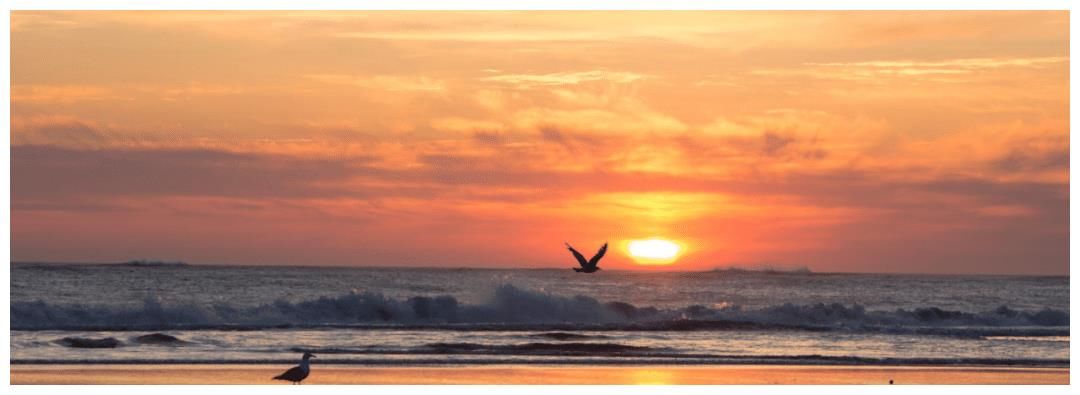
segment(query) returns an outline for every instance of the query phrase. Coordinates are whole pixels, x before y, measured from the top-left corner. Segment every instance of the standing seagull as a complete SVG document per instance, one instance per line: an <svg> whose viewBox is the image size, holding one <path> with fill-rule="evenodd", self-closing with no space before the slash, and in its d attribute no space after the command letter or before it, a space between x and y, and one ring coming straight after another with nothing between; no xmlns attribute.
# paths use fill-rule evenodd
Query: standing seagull
<svg viewBox="0 0 1080 395"><path fill-rule="evenodd" d="M291 368L280 375L272 378L275 380L279 380L290 381L294 384L299 384L308 376L310 372L309 359L316 356L309 352L305 352L299 365Z"/></svg>
<svg viewBox="0 0 1080 395"><path fill-rule="evenodd" d="M597 265L606 252L608 245L606 242L591 259L587 261L584 256L567 243L565 243L567 247L577 260L581 267L572 269L577 272L592 273L601 270Z"/></svg>

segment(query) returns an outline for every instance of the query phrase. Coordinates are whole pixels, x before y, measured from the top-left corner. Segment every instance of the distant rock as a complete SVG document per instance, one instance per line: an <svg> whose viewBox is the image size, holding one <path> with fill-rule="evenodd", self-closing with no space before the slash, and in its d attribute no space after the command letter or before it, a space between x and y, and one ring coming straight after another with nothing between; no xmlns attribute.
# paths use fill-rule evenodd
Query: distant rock
<svg viewBox="0 0 1080 395"><path fill-rule="evenodd" d="M731 265L725 267L715 268L714 272L732 273L736 274L741 273L782 274L814 274L807 266L789 265L763 264L755 264L753 265Z"/></svg>
<svg viewBox="0 0 1080 395"><path fill-rule="evenodd" d="M167 334L159 333L150 334L139 336L134 339L135 342L140 344L157 345L178 345L188 343L188 342Z"/></svg>
<svg viewBox="0 0 1080 395"><path fill-rule="evenodd" d="M171 262L163 261L139 260L134 260L117 264L117 265L121 266L138 267L179 267L190 266L188 263L180 261L175 261Z"/></svg>
<svg viewBox="0 0 1080 395"><path fill-rule="evenodd" d="M57 343L67 347L76 348L117 348L121 343L119 340L111 337L98 339L94 338L66 337L55 341Z"/></svg>

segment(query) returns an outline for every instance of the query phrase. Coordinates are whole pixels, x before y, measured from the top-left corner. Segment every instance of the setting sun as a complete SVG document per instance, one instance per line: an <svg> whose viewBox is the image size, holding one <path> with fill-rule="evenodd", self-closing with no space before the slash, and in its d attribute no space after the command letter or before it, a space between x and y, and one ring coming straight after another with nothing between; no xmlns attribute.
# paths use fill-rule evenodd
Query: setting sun
<svg viewBox="0 0 1080 395"><path fill-rule="evenodd" d="M681 249L680 245L669 240L657 239L649 239L645 240L632 240L626 245L630 256L634 258L638 263L645 264L667 264L673 262L678 255Z"/></svg>

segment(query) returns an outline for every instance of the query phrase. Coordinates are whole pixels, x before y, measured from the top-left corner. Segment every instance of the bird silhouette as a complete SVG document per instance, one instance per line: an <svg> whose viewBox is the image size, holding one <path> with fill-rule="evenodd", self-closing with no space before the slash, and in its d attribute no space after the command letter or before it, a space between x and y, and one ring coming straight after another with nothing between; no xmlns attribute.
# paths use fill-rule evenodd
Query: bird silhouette
<svg viewBox="0 0 1080 395"><path fill-rule="evenodd" d="M295 384L299 384L308 376L310 372L309 359L316 357L309 352L305 352L299 365L289 369L280 375L272 378L275 380L280 380L289 381Z"/></svg>
<svg viewBox="0 0 1080 395"><path fill-rule="evenodd" d="M601 270L598 266L598 263L606 252L608 245L606 242L591 259L586 260L584 256L575 249L567 242L566 245L569 250L577 260L581 267L572 269L576 272L591 273Z"/></svg>

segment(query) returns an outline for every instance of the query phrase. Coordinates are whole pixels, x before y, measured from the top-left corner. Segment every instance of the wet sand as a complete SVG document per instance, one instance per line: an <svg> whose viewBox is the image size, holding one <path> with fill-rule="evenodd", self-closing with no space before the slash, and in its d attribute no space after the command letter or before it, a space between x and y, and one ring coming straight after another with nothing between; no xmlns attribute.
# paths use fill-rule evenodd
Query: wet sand
<svg viewBox="0 0 1080 395"><path fill-rule="evenodd" d="M316 365L305 384L887 384L891 378L897 384L1069 384L1069 368L938 367L816 366L592 366L450 366L428 367L381 367ZM289 384L269 379L291 366L245 365L11 365L11 384Z"/></svg>

